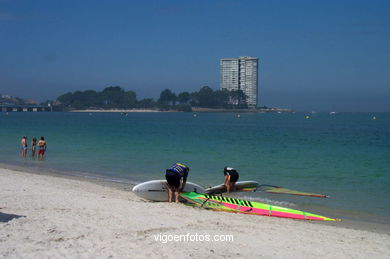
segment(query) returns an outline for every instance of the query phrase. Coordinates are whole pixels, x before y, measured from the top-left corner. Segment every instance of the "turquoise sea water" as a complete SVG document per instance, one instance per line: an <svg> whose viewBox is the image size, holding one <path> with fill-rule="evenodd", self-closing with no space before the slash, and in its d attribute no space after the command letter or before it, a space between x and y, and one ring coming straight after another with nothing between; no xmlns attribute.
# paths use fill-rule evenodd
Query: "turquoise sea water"
<svg viewBox="0 0 390 259"><path fill-rule="evenodd" d="M116 113L10 113L0 113L0 140L2 144L0 163L24 166L46 171L54 170L66 173L96 175L111 179L135 182L164 178L164 170L175 162L185 163L191 168L189 180L205 186L210 186L223 183L223 167L227 165L236 168L240 173L240 180L255 180L262 184L280 185L287 188L330 195L330 199L325 199L256 193L245 193L240 195L293 207L314 209L321 208L334 212L334 216L349 217L357 215L390 224L390 124L390 113L339 113L331 115L327 113L311 114L309 119L304 119L307 114L243 113L239 118L233 113L198 113L196 117L191 113L130 113L126 116ZM43 162L29 157L23 159L20 154L20 140L23 135L28 136L28 143L34 137L44 136L48 144L47 154Z"/></svg>

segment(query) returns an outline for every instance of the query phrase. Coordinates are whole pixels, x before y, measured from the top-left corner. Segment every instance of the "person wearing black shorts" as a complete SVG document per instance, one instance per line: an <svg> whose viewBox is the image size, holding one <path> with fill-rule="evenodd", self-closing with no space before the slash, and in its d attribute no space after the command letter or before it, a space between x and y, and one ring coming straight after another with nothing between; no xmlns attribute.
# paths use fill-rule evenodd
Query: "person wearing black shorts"
<svg viewBox="0 0 390 259"><path fill-rule="evenodd" d="M190 170L189 167L179 163L175 163L171 168L167 169L166 168L166 172L165 176L167 181L168 187L168 196L169 202L172 202L172 193L175 193L175 202L178 203L179 201L179 193L182 192L185 186L189 170Z"/></svg>
<svg viewBox="0 0 390 259"><path fill-rule="evenodd" d="M228 193L230 193L230 190L234 191L235 189L235 184L238 180L239 179L239 175L236 169L229 167L226 166L224 169L224 177L225 175L224 185L226 186L227 192Z"/></svg>

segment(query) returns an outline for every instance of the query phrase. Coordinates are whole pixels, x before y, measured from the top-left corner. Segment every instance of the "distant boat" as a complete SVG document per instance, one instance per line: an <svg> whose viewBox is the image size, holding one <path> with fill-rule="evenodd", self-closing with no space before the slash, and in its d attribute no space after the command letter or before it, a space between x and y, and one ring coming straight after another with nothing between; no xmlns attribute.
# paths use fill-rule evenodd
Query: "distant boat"
<svg viewBox="0 0 390 259"><path fill-rule="evenodd" d="M328 114L332 115L337 113L336 112L331 112Z"/></svg>

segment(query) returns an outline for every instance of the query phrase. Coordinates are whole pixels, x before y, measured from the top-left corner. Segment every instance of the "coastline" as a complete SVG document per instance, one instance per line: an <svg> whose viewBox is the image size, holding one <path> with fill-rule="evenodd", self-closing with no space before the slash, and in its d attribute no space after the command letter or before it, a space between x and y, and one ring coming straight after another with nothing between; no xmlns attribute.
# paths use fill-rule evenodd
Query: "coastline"
<svg viewBox="0 0 390 259"><path fill-rule="evenodd" d="M148 109L117 109L101 110L88 109L84 110L72 110L68 112L91 112L89 113L96 112L117 112L124 113L141 112L165 112L167 111L163 111Z"/></svg>
<svg viewBox="0 0 390 259"><path fill-rule="evenodd" d="M195 112L204 113L210 113L214 112L221 113L277 113L291 113L296 112L290 109L281 108L253 109L233 109L213 108L192 107L192 111L190 112L197 113ZM122 113L145 112L181 112L183 111L171 110L163 111L165 110L147 109L109 109L105 110L101 109L87 109L83 110L72 110L68 112L87 112L91 113L96 112L118 112Z"/></svg>
<svg viewBox="0 0 390 259"><path fill-rule="evenodd" d="M82 256L117 257L168 257L173 255L182 257L231 256L245 257L250 256L273 258L319 257L332 258L336 257L375 258L390 256L390 234L347 228L338 223L312 222L210 211L186 206L182 204L147 202L134 195L129 184L108 182L102 180L71 176L32 173L0 168L0 191L2 199L0 207L0 256L5 257L78 257ZM234 242L163 242L154 238L169 235L199 234L218 235L233 235ZM179 244L184 249L176 249Z"/></svg>
<svg viewBox="0 0 390 259"><path fill-rule="evenodd" d="M0 171L3 169L31 174L70 179L97 184L102 186L106 186L125 191L131 192L134 186L141 182L134 179L128 178L101 175L94 172L80 171L66 171L58 169L27 166L23 164L4 163L0 162ZM374 214L369 214L365 212L345 210L342 210L328 207L318 206L311 206L309 207L302 207L297 209L331 217L342 219L342 221L334 225L339 227L348 228L359 230L362 230L379 233L390 234L390 225L388 220L386 217ZM330 222L326 222L323 224L333 224ZM259 201L255 197L254 201ZM288 205L279 205L288 207ZM246 198L250 200L252 198ZM261 199L260 202L264 202Z"/></svg>
<svg viewBox="0 0 390 259"><path fill-rule="evenodd" d="M196 107L192 107L192 112L223 112L242 113L290 113L295 112L294 110L282 108L270 108L262 109L264 108L250 109L233 109L213 108L208 108Z"/></svg>

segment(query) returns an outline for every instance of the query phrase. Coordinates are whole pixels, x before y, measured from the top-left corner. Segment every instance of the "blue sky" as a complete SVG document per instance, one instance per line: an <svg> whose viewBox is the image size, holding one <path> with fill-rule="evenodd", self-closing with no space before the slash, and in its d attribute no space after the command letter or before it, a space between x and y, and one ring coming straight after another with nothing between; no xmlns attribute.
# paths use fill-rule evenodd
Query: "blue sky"
<svg viewBox="0 0 390 259"><path fill-rule="evenodd" d="M176 92L195 91L206 85L219 89L219 59L246 55L260 58L259 85L259 105L290 108L303 111L390 111L390 1L331 1L279 1L215 0L201 1L106 1L0 0L0 93L39 100L53 99L69 91L93 89L99 91L110 85L118 85L127 90L134 90L140 98L150 97L157 98L163 89L168 88Z"/></svg>

